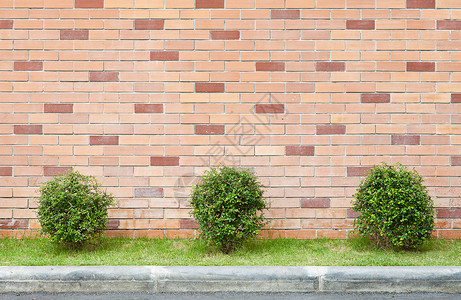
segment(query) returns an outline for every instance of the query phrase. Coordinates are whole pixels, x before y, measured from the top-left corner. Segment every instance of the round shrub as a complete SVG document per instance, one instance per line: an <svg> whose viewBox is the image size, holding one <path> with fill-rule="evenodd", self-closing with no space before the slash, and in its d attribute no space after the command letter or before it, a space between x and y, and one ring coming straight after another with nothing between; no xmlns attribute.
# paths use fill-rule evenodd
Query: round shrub
<svg viewBox="0 0 461 300"><path fill-rule="evenodd" d="M409 249L417 248L430 238L434 227L434 214L433 202L426 188L422 183L424 179L415 171L410 171L400 164L394 165L385 164L372 168L368 175L360 184L353 202L353 209L361 214L354 221L355 229L363 236L368 236L379 246Z"/></svg>
<svg viewBox="0 0 461 300"><path fill-rule="evenodd" d="M42 233L49 236L51 241L64 244L72 247L79 248L83 246L85 242L97 236L106 228L107 214L108 207L113 203L113 199L111 195L100 189L100 184L98 184L93 176L86 176L74 171L69 172L69 173L57 176L42 185L40 189L40 195L38 199L38 218L42 228Z"/></svg>
<svg viewBox="0 0 461 300"><path fill-rule="evenodd" d="M206 172L199 183L193 187L191 198L191 205L193 208L191 214L200 225L201 236L211 244L217 247L224 253L228 253L234 250L241 245L243 241L255 237L265 223L263 210L266 209L266 204L263 198L263 186L255 175L245 170L224 166L212 168L212 169Z"/></svg>

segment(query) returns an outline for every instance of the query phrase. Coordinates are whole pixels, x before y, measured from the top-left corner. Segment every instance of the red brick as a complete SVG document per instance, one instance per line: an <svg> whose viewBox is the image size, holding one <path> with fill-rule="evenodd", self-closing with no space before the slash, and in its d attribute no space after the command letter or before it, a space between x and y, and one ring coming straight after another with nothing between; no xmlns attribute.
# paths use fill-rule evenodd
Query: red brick
<svg viewBox="0 0 461 300"><path fill-rule="evenodd" d="M13 27L13 21L11 20L0 20L0 29L12 29Z"/></svg>
<svg viewBox="0 0 461 300"><path fill-rule="evenodd" d="M301 208L329 208L330 206L330 199L328 198L304 198L302 199L301 200Z"/></svg>
<svg viewBox="0 0 461 300"><path fill-rule="evenodd" d="M47 113L73 113L73 104L44 104L44 112Z"/></svg>
<svg viewBox="0 0 461 300"><path fill-rule="evenodd" d="M72 169L72 167L53 167L45 166L43 169L44 176L52 176L69 173Z"/></svg>
<svg viewBox="0 0 461 300"><path fill-rule="evenodd" d="M435 0L407 0L407 8L425 8L434 9L435 7Z"/></svg>
<svg viewBox="0 0 461 300"><path fill-rule="evenodd" d="M135 188L134 190L134 194L135 198L158 198L163 197L164 193L163 192L163 188Z"/></svg>
<svg viewBox="0 0 461 300"><path fill-rule="evenodd" d="M238 40L240 37L240 32L238 31L232 30L214 30L216 31L211 31L211 39L214 40Z"/></svg>
<svg viewBox="0 0 461 300"><path fill-rule="evenodd" d="M288 156L310 156L314 155L315 148L313 147L315 146L286 146L285 148L287 157Z"/></svg>
<svg viewBox="0 0 461 300"><path fill-rule="evenodd" d="M12 176L12 167L0 167L0 176Z"/></svg>
<svg viewBox="0 0 461 300"><path fill-rule="evenodd" d="M285 63L283 62L256 62L256 71L285 71Z"/></svg>
<svg viewBox="0 0 461 300"><path fill-rule="evenodd" d="M135 104L135 113L163 113L163 105L161 104Z"/></svg>
<svg viewBox="0 0 461 300"><path fill-rule="evenodd" d="M372 168L373 167L360 166L362 167L347 167L347 175L348 177L357 176L365 176L368 170Z"/></svg>
<svg viewBox="0 0 461 300"><path fill-rule="evenodd" d="M42 134L43 132L43 126L41 125L14 125L14 134Z"/></svg>
<svg viewBox="0 0 461 300"><path fill-rule="evenodd" d="M345 125L317 125L316 128L316 134L318 135L322 135L341 134L345 134Z"/></svg>
<svg viewBox="0 0 461 300"><path fill-rule="evenodd" d="M390 94L362 94L361 97L361 102L364 103L390 103Z"/></svg>
<svg viewBox="0 0 461 300"><path fill-rule="evenodd" d="M375 29L375 21L373 20L347 20L346 23L346 28L349 29Z"/></svg>
<svg viewBox="0 0 461 300"><path fill-rule="evenodd" d="M196 8L224 8L224 0L196 0L195 5Z"/></svg>
<svg viewBox="0 0 461 300"><path fill-rule="evenodd" d="M25 61L23 62L17 61L15 62L14 63L14 71L42 71L43 69L43 62L37 61Z"/></svg>
<svg viewBox="0 0 461 300"><path fill-rule="evenodd" d="M451 103L461 103L461 94L451 94Z"/></svg>
<svg viewBox="0 0 461 300"><path fill-rule="evenodd" d="M119 72L90 72L90 81L93 82L118 82L119 80Z"/></svg>
<svg viewBox="0 0 461 300"><path fill-rule="evenodd" d="M394 145L420 145L420 136L418 135L392 135L391 138L391 144Z"/></svg>
<svg viewBox="0 0 461 300"><path fill-rule="evenodd" d="M178 61L179 59L179 51L151 51L150 54L150 60L153 61Z"/></svg>
<svg viewBox="0 0 461 300"><path fill-rule="evenodd" d="M180 219L180 228L183 229L199 229L200 227L199 223L195 220L191 219Z"/></svg>
<svg viewBox="0 0 461 300"><path fill-rule="evenodd" d="M284 104L256 104L255 108L255 112L258 113L284 113L285 111L285 109Z"/></svg>
<svg viewBox="0 0 461 300"><path fill-rule="evenodd" d="M195 84L195 91L198 93L220 93L224 92L224 83L212 83L202 82L198 82L196 83Z"/></svg>
<svg viewBox="0 0 461 300"><path fill-rule="evenodd" d="M433 62L407 62L407 71L426 72L435 72L435 63Z"/></svg>
<svg viewBox="0 0 461 300"><path fill-rule="evenodd" d="M119 145L119 136L90 136L90 145Z"/></svg>
<svg viewBox="0 0 461 300"><path fill-rule="evenodd" d="M271 10L271 19L299 19L300 17L300 11L298 10L293 10L289 9L291 10Z"/></svg>
<svg viewBox="0 0 461 300"><path fill-rule="evenodd" d="M28 220L24 219L0 219L0 229L27 229L28 227Z"/></svg>
<svg viewBox="0 0 461 300"><path fill-rule="evenodd" d="M103 8L104 6L104 0L75 0L75 8Z"/></svg>
<svg viewBox="0 0 461 300"><path fill-rule="evenodd" d="M354 210L350 208L349 207L346 211L346 218L355 218L361 215L361 213L357 212Z"/></svg>
<svg viewBox="0 0 461 300"><path fill-rule="evenodd" d="M444 219L460 219L461 217L461 208L438 208L437 211L437 218Z"/></svg>
<svg viewBox="0 0 461 300"><path fill-rule="evenodd" d="M195 125L195 134L204 135L221 135L225 133L225 129L224 125Z"/></svg>
<svg viewBox="0 0 461 300"><path fill-rule="evenodd" d="M88 40L89 38L89 31L87 30L60 30L60 39L63 40Z"/></svg>
<svg viewBox="0 0 461 300"><path fill-rule="evenodd" d="M156 156L152 156L150 159L150 165L153 166L179 166L179 157L170 157Z"/></svg>
<svg viewBox="0 0 461 300"><path fill-rule="evenodd" d="M339 71L345 71L345 63L343 62L317 62L316 65L316 71L330 72Z"/></svg>
<svg viewBox="0 0 461 300"><path fill-rule="evenodd" d="M454 166L461 166L461 156L452 156L451 159L451 165Z"/></svg>
<svg viewBox="0 0 461 300"><path fill-rule="evenodd" d="M164 20L157 19L155 20L135 20L134 27L137 30L160 30L164 28Z"/></svg>
<svg viewBox="0 0 461 300"><path fill-rule="evenodd" d="M437 29L442 30L461 30L461 21L447 20L438 20L437 23Z"/></svg>
<svg viewBox="0 0 461 300"><path fill-rule="evenodd" d="M120 224L119 220L113 219L109 219L106 223L106 228L110 230L114 230L119 228L119 222Z"/></svg>

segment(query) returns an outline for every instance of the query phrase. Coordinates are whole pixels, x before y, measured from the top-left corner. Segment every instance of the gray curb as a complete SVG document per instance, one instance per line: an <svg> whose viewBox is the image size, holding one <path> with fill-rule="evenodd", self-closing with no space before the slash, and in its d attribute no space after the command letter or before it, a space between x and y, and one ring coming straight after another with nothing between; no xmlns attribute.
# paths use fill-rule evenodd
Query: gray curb
<svg viewBox="0 0 461 300"><path fill-rule="evenodd" d="M430 292L461 293L461 267L456 266L438 267L317 267L313 266L295 267L223 266L225 267L179 266L164 267L160 266L40 266L36 267L0 266L0 292L211 292L228 291L251 292L390 292L394 293L409 292Z"/></svg>

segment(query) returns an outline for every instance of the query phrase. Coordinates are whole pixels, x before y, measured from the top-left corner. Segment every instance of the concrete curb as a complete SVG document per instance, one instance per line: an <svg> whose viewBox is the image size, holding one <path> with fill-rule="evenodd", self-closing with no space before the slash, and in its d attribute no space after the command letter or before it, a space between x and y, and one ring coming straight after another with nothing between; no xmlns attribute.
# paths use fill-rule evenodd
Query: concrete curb
<svg viewBox="0 0 461 300"><path fill-rule="evenodd" d="M303 267L237 266L211 267L193 266L50 266L27 267L15 266L11 267L0 266L0 292L213 292L228 291L251 292L390 292L394 293L411 292L430 292L461 293L461 267L456 266L438 267L323 267L307 266Z"/></svg>

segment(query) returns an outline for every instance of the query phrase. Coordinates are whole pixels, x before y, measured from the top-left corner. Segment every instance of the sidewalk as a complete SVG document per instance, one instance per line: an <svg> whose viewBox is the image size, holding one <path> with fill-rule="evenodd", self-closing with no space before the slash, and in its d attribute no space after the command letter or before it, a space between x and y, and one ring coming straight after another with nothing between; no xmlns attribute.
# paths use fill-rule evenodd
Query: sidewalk
<svg viewBox="0 0 461 300"><path fill-rule="evenodd" d="M209 292L228 291L251 292L390 292L394 293L407 292L430 292L461 293L461 266L433 267L353 267L292 267L236 266L173 266L169 267L155 266L48 266L28 267L16 266L12 267L0 266L0 292L191 292Z"/></svg>

